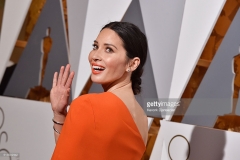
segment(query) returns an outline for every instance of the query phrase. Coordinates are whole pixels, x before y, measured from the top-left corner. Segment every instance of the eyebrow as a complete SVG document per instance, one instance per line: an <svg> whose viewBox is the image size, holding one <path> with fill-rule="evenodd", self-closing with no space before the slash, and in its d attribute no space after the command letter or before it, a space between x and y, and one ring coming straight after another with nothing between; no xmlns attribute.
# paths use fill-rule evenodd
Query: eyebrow
<svg viewBox="0 0 240 160"><path fill-rule="evenodd" d="M108 43L104 43L104 45L111 46L112 46L117 49L117 47L113 45ZM94 39L94 43L98 43L97 44L99 43L95 40Z"/></svg>

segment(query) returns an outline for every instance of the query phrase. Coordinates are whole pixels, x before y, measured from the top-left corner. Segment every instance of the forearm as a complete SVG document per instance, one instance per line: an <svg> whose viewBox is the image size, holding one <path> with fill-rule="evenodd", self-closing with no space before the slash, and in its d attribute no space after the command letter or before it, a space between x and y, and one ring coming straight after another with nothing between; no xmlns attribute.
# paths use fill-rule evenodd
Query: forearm
<svg viewBox="0 0 240 160"><path fill-rule="evenodd" d="M53 116L54 121L62 123L64 123L65 119L67 114L54 114L54 118ZM61 132L63 125L58 124L54 123L53 122L53 126L58 132L62 133ZM55 142L57 143L58 138L60 134L55 131L54 132Z"/></svg>
<svg viewBox="0 0 240 160"><path fill-rule="evenodd" d="M70 94L70 90L72 81L74 76L74 72L71 72L70 74L70 66L69 63L66 67L62 66L59 73L57 72L54 73L52 88L50 94L50 98L52 109L54 114L53 118L55 122L53 125L55 141L56 143L61 132L67 113L67 107ZM59 122L60 124L56 124L56 122Z"/></svg>

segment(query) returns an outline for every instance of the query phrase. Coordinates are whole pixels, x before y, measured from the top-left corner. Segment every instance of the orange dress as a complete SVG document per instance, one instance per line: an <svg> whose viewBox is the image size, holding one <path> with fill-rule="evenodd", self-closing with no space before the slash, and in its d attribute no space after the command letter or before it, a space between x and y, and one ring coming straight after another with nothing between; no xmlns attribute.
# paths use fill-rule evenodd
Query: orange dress
<svg viewBox="0 0 240 160"><path fill-rule="evenodd" d="M52 160L140 160L146 148L141 135L128 109L122 100L114 94L110 92L106 92L99 94L89 94L81 96L73 101L70 108L64 123L63 127L52 156Z"/></svg>

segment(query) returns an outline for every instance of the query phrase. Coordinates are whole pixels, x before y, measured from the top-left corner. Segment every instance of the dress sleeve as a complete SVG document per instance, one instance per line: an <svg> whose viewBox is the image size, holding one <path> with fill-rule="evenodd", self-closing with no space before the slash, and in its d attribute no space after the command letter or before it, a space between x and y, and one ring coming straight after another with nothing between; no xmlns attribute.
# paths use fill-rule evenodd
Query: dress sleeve
<svg viewBox="0 0 240 160"><path fill-rule="evenodd" d="M54 152L52 156L52 160L61 160L72 159L70 160L78 159L82 159L84 154L84 153L88 152L86 148L87 148L87 145L91 144L92 138L92 134L94 134L95 128L94 113L93 108L89 99L86 94L86 96L81 96L73 101L71 105L62 129L55 148Z"/></svg>

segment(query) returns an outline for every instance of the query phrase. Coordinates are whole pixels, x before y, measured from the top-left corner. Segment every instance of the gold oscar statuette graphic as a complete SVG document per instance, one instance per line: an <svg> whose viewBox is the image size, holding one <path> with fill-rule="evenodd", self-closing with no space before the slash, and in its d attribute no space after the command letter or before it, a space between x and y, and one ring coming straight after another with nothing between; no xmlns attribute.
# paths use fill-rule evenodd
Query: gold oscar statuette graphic
<svg viewBox="0 0 240 160"><path fill-rule="evenodd" d="M239 49L239 54L233 57L233 71L234 75L232 87L233 88L232 99L232 106L231 113L222 116L218 116L218 117L215 123L214 128L231 131L238 132L240 132L240 116L236 115L236 113L237 103L239 98L240 82L240 46Z"/></svg>
<svg viewBox="0 0 240 160"><path fill-rule="evenodd" d="M214 128L224 130L238 132L240 132L240 116L236 115L234 115L226 114L228 115L218 116L214 126Z"/></svg>
<svg viewBox="0 0 240 160"><path fill-rule="evenodd" d="M42 57L41 66L40 83L39 85L34 87L35 88L31 88L27 96L27 99L42 101L49 102L50 100L50 91L43 87L42 85L45 73L45 71L48 59L48 55L51 49L52 45L52 38L50 36L51 29L49 26L46 31L46 36L42 39L42 43L41 47Z"/></svg>

